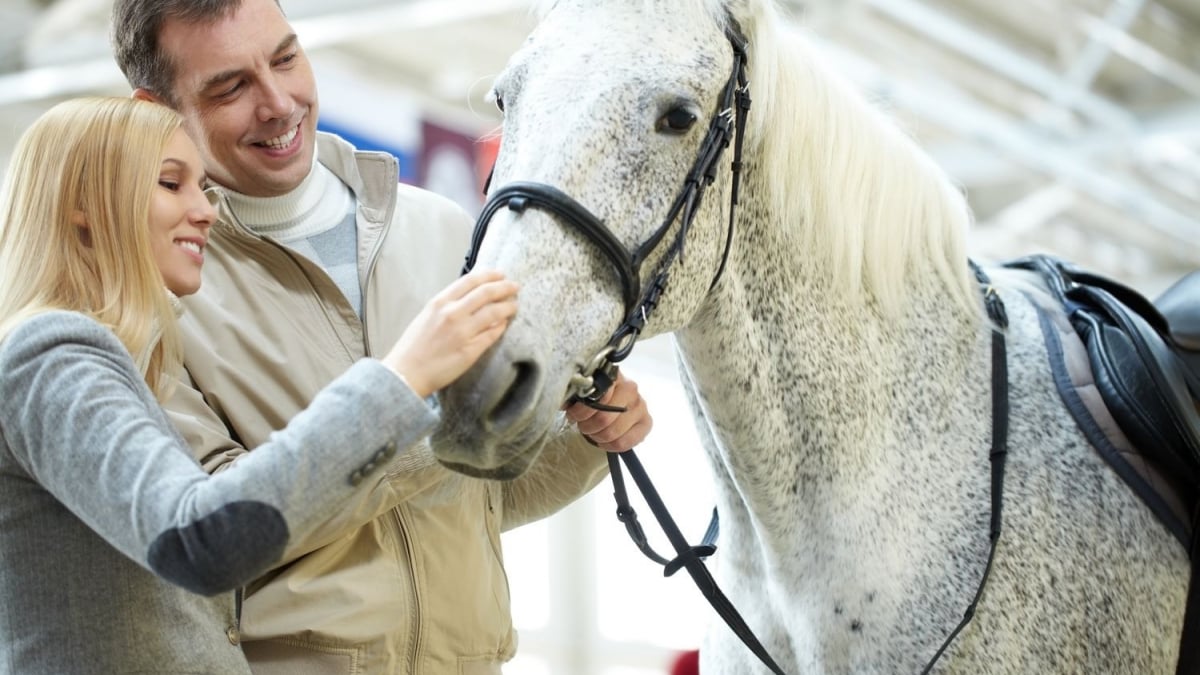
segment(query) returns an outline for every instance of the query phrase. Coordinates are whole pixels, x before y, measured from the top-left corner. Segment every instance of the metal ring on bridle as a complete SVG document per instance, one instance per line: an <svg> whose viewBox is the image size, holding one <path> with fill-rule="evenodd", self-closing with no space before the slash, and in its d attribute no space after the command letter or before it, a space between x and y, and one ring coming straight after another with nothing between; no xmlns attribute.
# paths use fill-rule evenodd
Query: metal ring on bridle
<svg viewBox="0 0 1200 675"><path fill-rule="evenodd" d="M595 355L587 365L581 368L572 375L568 385L568 391L569 397L581 399L591 399L597 392L595 386L595 373L605 367L609 356L614 350L613 345L606 345L600 352Z"/></svg>

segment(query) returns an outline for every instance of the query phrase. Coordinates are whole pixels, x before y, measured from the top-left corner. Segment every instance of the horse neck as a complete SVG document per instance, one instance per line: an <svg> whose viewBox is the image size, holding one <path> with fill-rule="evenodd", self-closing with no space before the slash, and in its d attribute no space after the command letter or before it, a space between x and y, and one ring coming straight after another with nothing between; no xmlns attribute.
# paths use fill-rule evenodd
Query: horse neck
<svg viewBox="0 0 1200 675"><path fill-rule="evenodd" d="M796 244L795 227L755 198L752 166L747 173L750 180L740 211L737 240L724 278L689 325L677 332L690 383L718 442L717 459L737 480L774 485L782 475L828 476L875 464L872 456L891 451L886 439L895 439L913 419L930 419L928 407L962 396L988 367L978 322L947 297L944 281L931 269L913 269L907 277L906 306L886 313L869 297L859 301L839 291L825 257ZM781 453L788 453L783 463L762 459Z"/></svg>

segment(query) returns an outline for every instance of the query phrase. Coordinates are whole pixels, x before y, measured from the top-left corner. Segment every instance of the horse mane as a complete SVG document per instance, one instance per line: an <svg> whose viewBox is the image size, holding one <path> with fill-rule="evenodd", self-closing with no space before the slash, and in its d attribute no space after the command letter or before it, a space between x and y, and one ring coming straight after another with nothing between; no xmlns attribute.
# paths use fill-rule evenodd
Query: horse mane
<svg viewBox="0 0 1200 675"><path fill-rule="evenodd" d="M787 27L771 0L751 1L752 14L742 27L750 43L748 50L750 90L754 99L746 139L759 155L774 209L802 229L797 243L831 261L832 285L852 298L873 298L884 312L899 311L918 271L922 277L931 269L954 302L971 314L980 315L977 285L967 265L967 235L972 217L964 196L938 164L887 114L874 105L825 63L807 35ZM717 20L724 20L726 1L700 0ZM793 142L770 142L766 139L789 139Z"/></svg>
<svg viewBox="0 0 1200 675"><path fill-rule="evenodd" d="M964 194L888 113L875 106L830 67L807 35L787 27L774 0L685 0L693 3L694 16L707 16L725 28L733 11L748 42L748 70L753 103L747 129L746 150L759 158L761 175L771 178L754 187L768 190L772 212L786 214L797 230L794 243L830 262L831 288L840 290L848 300L867 301L889 314L901 311L913 282L931 271L941 283L942 291L963 311L981 317L976 282L968 267L966 238L972 219ZM535 15L544 16L558 0L535 1ZM768 139L788 139L792 142L772 142Z"/></svg>

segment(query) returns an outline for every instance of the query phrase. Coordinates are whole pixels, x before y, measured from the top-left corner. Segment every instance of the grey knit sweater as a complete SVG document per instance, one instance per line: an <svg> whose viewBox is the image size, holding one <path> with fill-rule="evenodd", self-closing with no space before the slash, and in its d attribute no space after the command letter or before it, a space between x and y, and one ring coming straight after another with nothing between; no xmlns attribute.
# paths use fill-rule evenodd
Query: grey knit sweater
<svg viewBox="0 0 1200 675"><path fill-rule="evenodd" d="M284 429L229 470L210 476L201 470L149 391L126 350L111 332L79 313L49 312L24 321L0 346L0 674L41 675L148 673L250 673L239 651L233 590L270 569L288 547L336 509L352 508L356 496L381 487L391 458L431 431L437 414L379 362L365 358L330 385Z"/></svg>

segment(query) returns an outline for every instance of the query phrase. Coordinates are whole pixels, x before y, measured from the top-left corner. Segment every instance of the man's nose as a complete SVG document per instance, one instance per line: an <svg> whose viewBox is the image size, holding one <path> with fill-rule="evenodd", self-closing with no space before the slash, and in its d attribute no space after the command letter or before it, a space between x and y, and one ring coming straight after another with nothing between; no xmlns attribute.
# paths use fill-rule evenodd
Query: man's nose
<svg viewBox="0 0 1200 675"><path fill-rule="evenodd" d="M295 109L295 103L293 99L288 93L278 77L273 74L266 77L261 83L261 95L257 113L260 121L264 122L279 119L285 119L291 117Z"/></svg>

